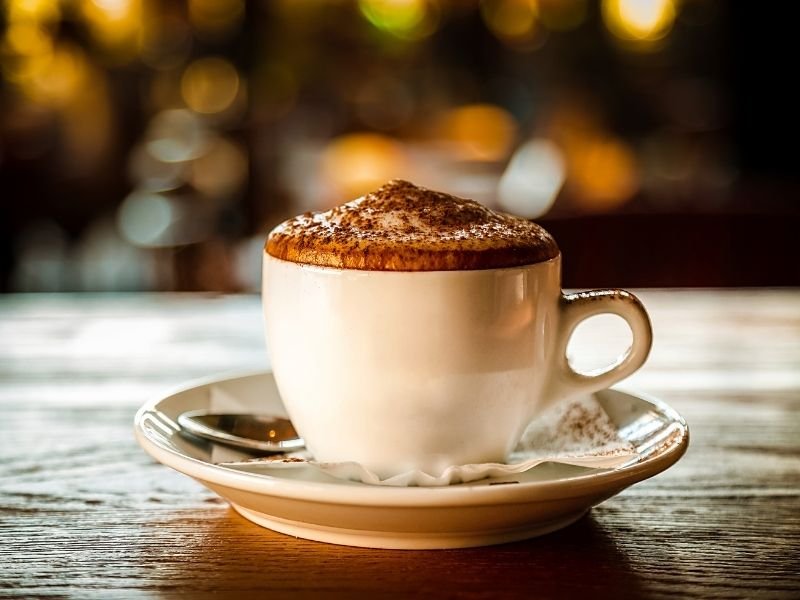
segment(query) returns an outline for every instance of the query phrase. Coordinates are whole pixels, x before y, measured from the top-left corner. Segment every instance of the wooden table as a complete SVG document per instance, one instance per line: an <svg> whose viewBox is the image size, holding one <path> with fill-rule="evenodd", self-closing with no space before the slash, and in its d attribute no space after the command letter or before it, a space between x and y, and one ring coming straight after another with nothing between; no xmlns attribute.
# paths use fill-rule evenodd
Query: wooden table
<svg viewBox="0 0 800 600"><path fill-rule="evenodd" d="M265 363L258 298L185 295L64 296L0 296L0 597L73 597L159 596L185 592L197 597L269 591L271 597L335 596L524 597L800 597L800 291L747 291L647 291L640 294L653 316L656 340L651 360L628 384L665 399L685 416L693 433L689 452L676 466L604 503L575 525L539 539L493 547L444 551L384 551L335 546L291 538L257 527L235 514L222 500L193 481L154 462L133 442L132 417L146 399L185 380L220 372L264 367Z"/></svg>

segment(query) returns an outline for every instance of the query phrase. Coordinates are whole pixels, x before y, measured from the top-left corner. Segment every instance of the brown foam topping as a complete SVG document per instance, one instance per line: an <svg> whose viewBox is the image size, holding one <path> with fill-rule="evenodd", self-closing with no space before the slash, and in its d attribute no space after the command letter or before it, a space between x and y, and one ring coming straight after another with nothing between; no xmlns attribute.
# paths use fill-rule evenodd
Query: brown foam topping
<svg viewBox="0 0 800 600"><path fill-rule="evenodd" d="M422 188L401 180L393 180L366 196L324 212L306 213L285 221L270 233L265 249L271 256L288 261L321 266L365 270L418 271L484 269L510 267L542 262L557 257L559 250L553 238L539 225L521 218L493 211L474 201Z"/></svg>

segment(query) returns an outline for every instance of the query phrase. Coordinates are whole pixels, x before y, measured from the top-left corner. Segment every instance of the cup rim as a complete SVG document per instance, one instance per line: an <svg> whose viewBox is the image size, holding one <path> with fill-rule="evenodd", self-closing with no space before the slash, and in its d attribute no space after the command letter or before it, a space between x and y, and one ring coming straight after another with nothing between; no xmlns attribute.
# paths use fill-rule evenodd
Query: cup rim
<svg viewBox="0 0 800 600"><path fill-rule="evenodd" d="M542 261L527 264L505 267L494 267L483 269L460 269L438 270L376 270L335 267L287 260L273 256L264 248L262 252L264 261L268 259L281 264L292 265L305 270L329 273L347 273L382 276L389 276L435 274L439 275L448 274L459 274L470 273L474 274L496 272L522 271L542 266L549 266L559 264L562 256L560 251L552 258Z"/></svg>

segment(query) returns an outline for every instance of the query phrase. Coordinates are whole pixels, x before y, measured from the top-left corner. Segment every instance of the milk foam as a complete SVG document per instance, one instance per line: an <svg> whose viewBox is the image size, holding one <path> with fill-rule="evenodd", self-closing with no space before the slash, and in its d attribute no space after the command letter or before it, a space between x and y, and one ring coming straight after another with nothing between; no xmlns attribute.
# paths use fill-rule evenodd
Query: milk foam
<svg viewBox="0 0 800 600"><path fill-rule="evenodd" d="M271 231L265 250L274 257L290 261L325 266L369 270L452 270L498 268L537 263L554 258L560 253L552 237L539 225L521 218L493 211L474 201L423 188L403 180L393 180L374 192L325 212L305 213L283 223Z"/></svg>

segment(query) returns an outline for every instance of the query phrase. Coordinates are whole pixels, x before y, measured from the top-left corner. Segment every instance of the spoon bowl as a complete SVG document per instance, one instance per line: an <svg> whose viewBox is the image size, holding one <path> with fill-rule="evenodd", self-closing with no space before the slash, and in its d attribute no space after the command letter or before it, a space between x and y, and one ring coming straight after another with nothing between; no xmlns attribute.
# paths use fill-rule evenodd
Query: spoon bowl
<svg viewBox="0 0 800 600"><path fill-rule="evenodd" d="M224 413L217 413L205 410L186 411L178 416L178 422L183 432L218 443L251 451L274 453L282 453L302 449L305 445L304 440L298 436L291 422L286 418L268 415Z"/></svg>

